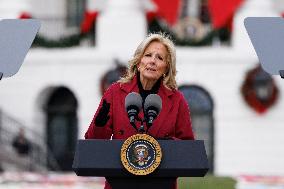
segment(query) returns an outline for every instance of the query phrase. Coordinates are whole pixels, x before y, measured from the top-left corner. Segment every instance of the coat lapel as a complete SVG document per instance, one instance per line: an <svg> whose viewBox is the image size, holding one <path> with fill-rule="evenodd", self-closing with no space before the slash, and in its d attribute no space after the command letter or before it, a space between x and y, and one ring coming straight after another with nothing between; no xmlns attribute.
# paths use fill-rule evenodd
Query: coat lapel
<svg viewBox="0 0 284 189"><path fill-rule="evenodd" d="M161 97L162 101L162 109L158 116L156 120L154 120L153 125L149 130L150 134L154 136L158 136L158 134L161 128L163 128L164 122L167 121L167 118L173 106L173 103L170 97L173 93L174 92L168 89L162 84L159 90L158 95Z"/></svg>
<svg viewBox="0 0 284 189"><path fill-rule="evenodd" d="M131 82L128 83L124 83L120 85L120 88L127 94L131 92L137 92L138 94L139 88L138 90L137 78L135 75Z"/></svg>
<svg viewBox="0 0 284 189"><path fill-rule="evenodd" d="M149 133L150 131L151 135L156 136L159 132L159 130L163 127L163 123L168 120L166 120L173 106L173 103L170 97L173 93L173 91L168 89L162 84L161 85L158 94L161 97L162 101L162 109L157 118L154 122L153 126L149 129ZM137 77L135 76L131 82L123 84L120 85L121 90L125 92L122 97L124 99L128 93L132 92L136 92L139 93L139 91L137 81ZM142 110L141 110L139 114L139 117L144 117L144 114ZM123 105L124 107L124 101L122 101Z"/></svg>

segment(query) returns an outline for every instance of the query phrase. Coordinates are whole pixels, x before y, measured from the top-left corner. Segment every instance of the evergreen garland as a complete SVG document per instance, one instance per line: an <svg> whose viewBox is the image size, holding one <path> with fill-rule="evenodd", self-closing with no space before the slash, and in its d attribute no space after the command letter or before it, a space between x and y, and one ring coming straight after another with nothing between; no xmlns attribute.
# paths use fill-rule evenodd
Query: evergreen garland
<svg viewBox="0 0 284 189"><path fill-rule="evenodd" d="M167 26L166 25L161 23L158 18L153 18L151 22L148 25L148 32L151 33L163 32L171 36L173 41L174 41L177 46L201 46L212 45L213 41L216 36L217 39L218 37L221 42L228 41L230 38L230 33L228 29L227 28L223 28L218 30L213 30L208 33L204 38L200 40L188 39L179 39L175 33Z"/></svg>
<svg viewBox="0 0 284 189"><path fill-rule="evenodd" d="M58 39L60 40L55 40L47 39L44 37L38 34L35 38L33 42L32 47L38 47L55 48L63 48L77 46L79 45L81 40L86 37L86 34L76 34L66 37Z"/></svg>
<svg viewBox="0 0 284 189"><path fill-rule="evenodd" d="M98 13L90 13L86 12L84 19L81 24L81 28L80 33L69 36L63 37L56 40L48 39L44 37L39 34L35 37L32 47L60 48L64 48L76 46L80 45L81 40L85 38L91 38L93 45L95 42L95 34L91 32L95 30L95 25L96 27L95 21ZM148 27L148 32L151 33L163 32L171 36L173 40L177 46L206 46L212 45L214 39L217 38L222 42L230 40L230 32L227 28L223 28L218 30L213 30L208 33L203 38L199 40L189 39L182 39L178 38L176 34L165 24L162 24L157 16L149 20ZM27 13L23 13L20 17L23 19L33 18Z"/></svg>
<svg viewBox="0 0 284 189"><path fill-rule="evenodd" d="M37 47L56 48L64 48L76 46L80 45L81 40L87 37L91 39L93 44L95 43L95 33L92 33L92 31L95 31L95 23L98 13L99 12L88 12L88 11L84 13L84 18L81 23L80 26L80 31L79 33L64 37L61 38L56 40L48 39L44 37L39 34L37 34L33 42L32 47ZM33 18L30 13L24 12L18 17L21 19L29 19Z"/></svg>

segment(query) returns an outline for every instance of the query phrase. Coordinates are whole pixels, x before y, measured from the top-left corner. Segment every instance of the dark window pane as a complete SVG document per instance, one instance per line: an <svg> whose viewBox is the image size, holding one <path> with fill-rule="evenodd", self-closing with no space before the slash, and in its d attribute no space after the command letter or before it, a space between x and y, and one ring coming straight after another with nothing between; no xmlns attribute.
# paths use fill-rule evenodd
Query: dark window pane
<svg viewBox="0 0 284 189"><path fill-rule="evenodd" d="M183 94L187 101L189 105L192 124L192 126L195 136L196 139L200 140L204 140L205 147L209 162L210 170L208 171L213 172L214 152L214 133L213 106L213 102L208 92L206 91L202 88L198 86L194 85L189 85L185 86L181 86L179 89Z"/></svg>
<svg viewBox="0 0 284 189"><path fill-rule="evenodd" d="M203 89L197 86L191 85L193 86L182 86L178 89L182 92L186 99L189 105L192 114L193 113L201 113L212 112L213 110L213 103L208 93Z"/></svg>
<svg viewBox="0 0 284 189"><path fill-rule="evenodd" d="M49 149L49 160L52 156L56 160L58 165L60 169L64 171L68 171L72 170L72 164L75 150L75 146L77 139L78 126L77 119L77 112L76 114L78 104L76 99L72 92L68 89L64 87L59 87L52 93L48 101L46 106L47 120L47 142ZM52 170L52 163L48 165Z"/></svg>
<svg viewBox="0 0 284 189"><path fill-rule="evenodd" d="M86 0L68 0L67 3L67 25L70 26L80 26L80 24L83 18L85 10Z"/></svg>

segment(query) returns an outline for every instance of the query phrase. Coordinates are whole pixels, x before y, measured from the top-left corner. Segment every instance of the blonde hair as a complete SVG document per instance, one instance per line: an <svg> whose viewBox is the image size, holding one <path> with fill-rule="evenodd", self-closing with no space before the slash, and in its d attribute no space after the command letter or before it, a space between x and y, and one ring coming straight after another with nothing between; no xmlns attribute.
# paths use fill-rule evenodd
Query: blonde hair
<svg viewBox="0 0 284 189"><path fill-rule="evenodd" d="M163 33L157 33L153 34L149 34L140 44L137 48L132 59L128 62L129 66L126 75L121 78L118 82L123 83L127 83L131 81L137 73L138 71L137 65L139 64L141 60L146 48L148 47L150 43L156 41L161 43L166 47L168 54L166 58L167 67L167 71L163 77L163 84L168 88L173 90L178 88L177 87L177 86L175 78L176 74L176 52L174 44L171 40L169 36Z"/></svg>

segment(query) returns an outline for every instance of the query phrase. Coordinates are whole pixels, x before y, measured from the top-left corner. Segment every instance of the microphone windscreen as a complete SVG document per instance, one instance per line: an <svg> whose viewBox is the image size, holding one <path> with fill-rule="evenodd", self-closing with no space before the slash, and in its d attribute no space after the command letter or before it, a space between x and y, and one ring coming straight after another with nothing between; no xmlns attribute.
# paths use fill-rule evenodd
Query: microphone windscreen
<svg viewBox="0 0 284 189"><path fill-rule="evenodd" d="M155 94L151 94L147 96L145 100L144 107L145 113L150 106L151 108L151 106L156 108L158 112L156 113L159 113L162 107L162 101L159 95Z"/></svg>
<svg viewBox="0 0 284 189"><path fill-rule="evenodd" d="M130 106L134 106L138 108L140 110L142 107L142 97L140 96L141 95L135 92L132 92L128 94L125 99L125 108L127 112L127 108Z"/></svg>

